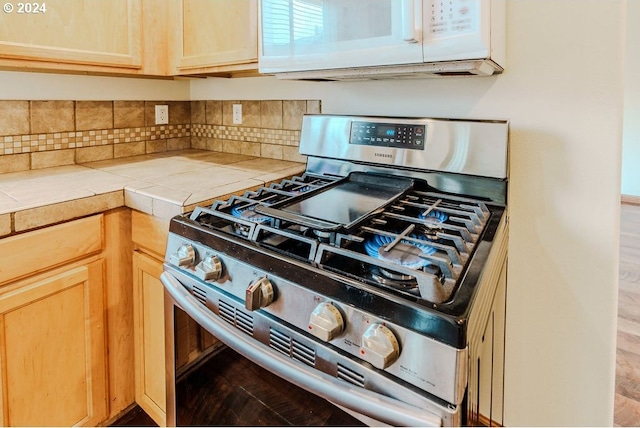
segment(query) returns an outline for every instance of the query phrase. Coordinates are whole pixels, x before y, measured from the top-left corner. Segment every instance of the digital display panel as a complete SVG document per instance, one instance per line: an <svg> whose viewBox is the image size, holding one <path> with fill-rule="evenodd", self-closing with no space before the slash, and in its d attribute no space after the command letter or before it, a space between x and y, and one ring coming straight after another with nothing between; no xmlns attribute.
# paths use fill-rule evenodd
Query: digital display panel
<svg viewBox="0 0 640 428"><path fill-rule="evenodd" d="M397 133L395 127L387 126L379 126L377 129L377 136L386 137L395 137Z"/></svg>
<svg viewBox="0 0 640 428"><path fill-rule="evenodd" d="M424 150L425 145L426 133L425 125L403 124L387 124L367 122L353 122L351 127L350 144L398 148L417 150Z"/></svg>

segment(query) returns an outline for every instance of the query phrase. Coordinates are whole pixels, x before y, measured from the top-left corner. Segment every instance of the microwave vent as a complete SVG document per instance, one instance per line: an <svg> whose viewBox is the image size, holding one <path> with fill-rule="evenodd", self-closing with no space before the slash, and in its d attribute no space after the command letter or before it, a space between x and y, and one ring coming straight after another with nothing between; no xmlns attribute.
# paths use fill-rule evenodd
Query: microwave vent
<svg viewBox="0 0 640 428"><path fill-rule="evenodd" d="M275 74L278 79L289 80L328 81L387 80L392 79L416 79L461 76L489 76L502 73L503 69L491 60L482 60L455 61L391 66L334 69L299 71L280 73Z"/></svg>

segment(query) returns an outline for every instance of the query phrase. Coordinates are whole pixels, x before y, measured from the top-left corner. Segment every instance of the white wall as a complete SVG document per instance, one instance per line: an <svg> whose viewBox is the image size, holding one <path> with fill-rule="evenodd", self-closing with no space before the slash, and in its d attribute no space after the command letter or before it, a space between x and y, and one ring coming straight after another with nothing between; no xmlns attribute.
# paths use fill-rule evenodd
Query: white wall
<svg viewBox="0 0 640 428"><path fill-rule="evenodd" d="M640 1L629 1L627 8L627 36L625 72L625 103L623 145L622 180L622 194L640 197L640 43L640 26L636 25L640 18Z"/></svg>
<svg viewBox="0 0 640 428"><path fill-rule="evenodd" d="M510 217L505 404L505 425L595 425L608 426L613 424L619 211L623 104L623 64L625 24L625 0L512 0L508 2L508 64L504 75L487 78L449 78L413 81L331 82L284 82L269 78L228 80L212 79L191 82L191 99L256 99L321 98L324 113L340 113L477 118L505 118L511 121L510 185L509 204Z"/></svg>
<svg viewBox="0 0 640 428"><path fill-rule="evenodd" d="M189 100L189 80L145 79L138 78L86 76L55 74L0 71L0 100L149 100L178 101Z"/></svg>

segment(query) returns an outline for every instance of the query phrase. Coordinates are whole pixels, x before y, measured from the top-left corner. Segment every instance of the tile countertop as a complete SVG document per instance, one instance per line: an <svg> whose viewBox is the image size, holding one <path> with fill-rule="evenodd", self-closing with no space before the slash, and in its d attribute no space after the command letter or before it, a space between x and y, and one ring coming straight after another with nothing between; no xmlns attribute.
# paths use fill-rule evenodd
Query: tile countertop
<svg viewBox="0 0 640 428"><path fill-rule="evenodd" d="M0 175L0 237L104 211L122 206L126 206L162 218L169 218L180 213L191 211L198 205L207 205L218 199L291 176L301 174L306 166L301 163L241 155L200 150L184 150L170 152L5 174Z"/></svg>

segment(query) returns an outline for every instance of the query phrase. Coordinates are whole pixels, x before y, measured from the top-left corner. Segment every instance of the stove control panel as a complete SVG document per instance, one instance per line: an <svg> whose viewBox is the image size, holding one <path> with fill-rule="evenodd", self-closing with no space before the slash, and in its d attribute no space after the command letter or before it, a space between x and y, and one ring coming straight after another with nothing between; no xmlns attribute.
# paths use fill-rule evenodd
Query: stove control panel
<svg viewBox="0 0 640 428"><path fill-rule="evenodd" d="M350 140L350 144L409 149L420 150L424 150L426 134L425 125L409 124L391 124L368 122L363 122L353 121L351 127Z"/></svg>

